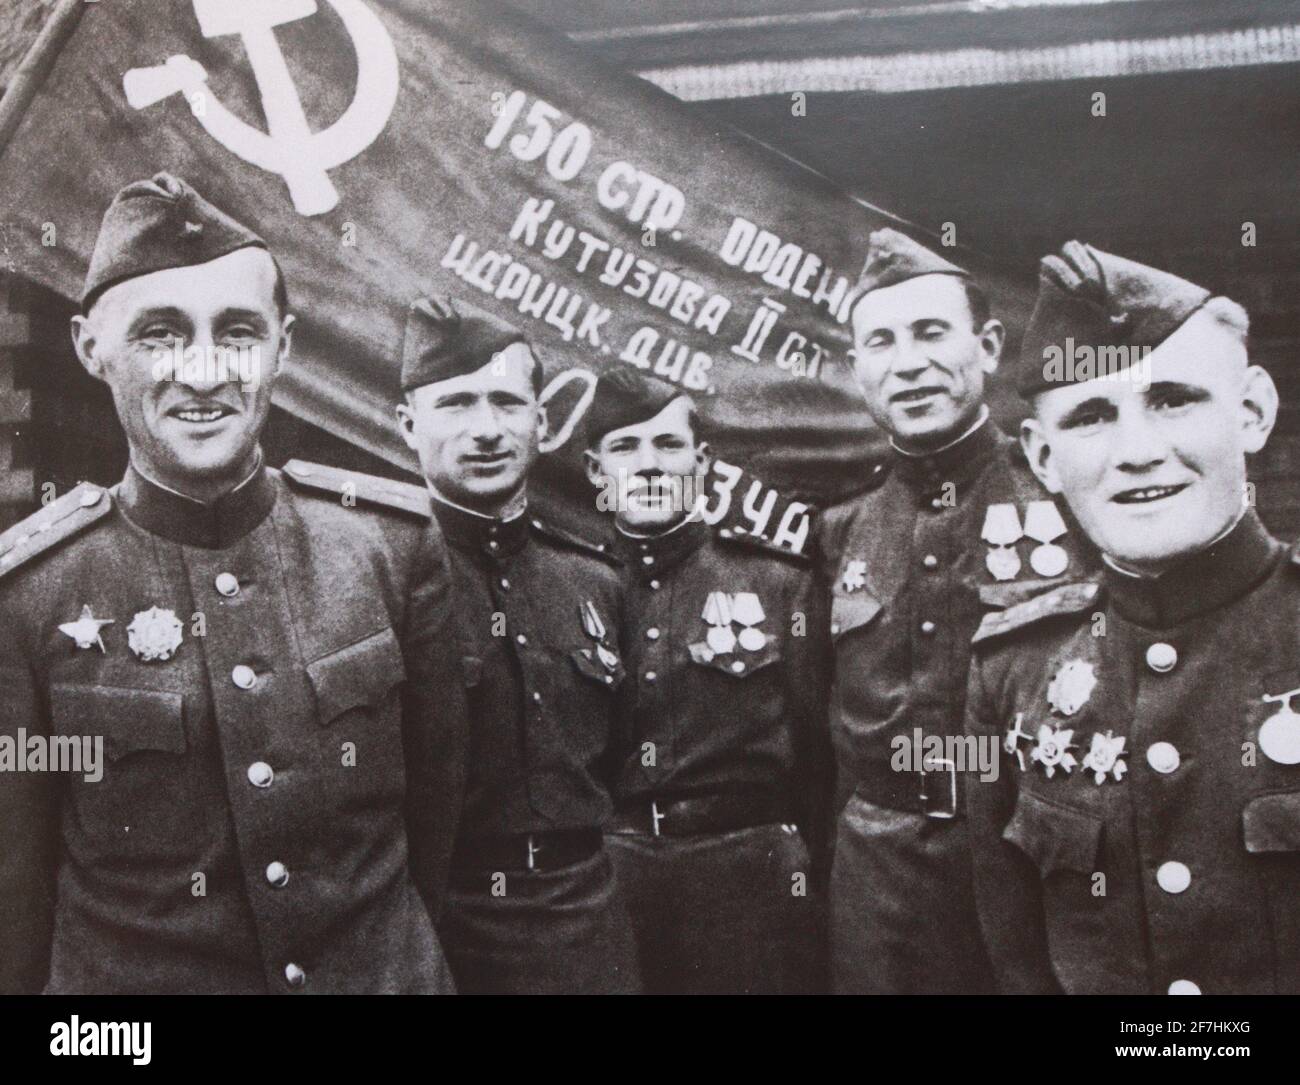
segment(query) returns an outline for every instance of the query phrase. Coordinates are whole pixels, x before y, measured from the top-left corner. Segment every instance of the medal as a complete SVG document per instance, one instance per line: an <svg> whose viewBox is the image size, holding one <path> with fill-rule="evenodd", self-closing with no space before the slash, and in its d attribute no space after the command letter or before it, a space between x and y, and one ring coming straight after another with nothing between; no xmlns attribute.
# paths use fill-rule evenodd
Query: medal
<svg viewBox="0 0 1300 1085"><path fill-rule="evenodd" d="M182 642L182 625L173 611L153 606L149 610L136 613L127 627L128 647L143 661L165 661L171 658Z"/></svg>
<svg viewBox="0 0 1300 1085"><path fill-rule="evenodd" d="M988 506L981 534L982 539L992 546L986 558L986 566L990 574L998 581L1006 581L1016 578L1021 568L1021 561L1013 546L1024 536L1016 507L1009 503L996 503Z"/></svg>
<svg viewBox="0 0 1300 1085"><path fill-rule="evenodd" d="M1281 703L1283 707L1265 720L1259 731L1259 745L1269 759L1279 764L1290 765L1300 764L1300 714L1291 707L1291 699L1300 693L1300 687L1279 695L1264 695L1262 701L1269 703Z"/></svg>
<svg viewBox="0 0 1300 1085"><path fill-rule="evenodd" d="M1066 526L1054 502L1049 500L1031 501L1026 509L1024 534L1041 544L1030 553L1030 564L1035 572L1044 577L1055 577L1064 573L1069 563L1068 553L1053 541L1066 533Z"/></svg>
<svg viewBox="0 0 1300 1085"><path fill-rule="evenodd" d="M846 593L851 593L865 587L866 581L865 577L866 565L865 560L855 559L847 562L844 569L841 582L843 589Z"/></svg>
<svg viewBox="0 0 1300 1085"><path fill-rule="evenodd" d="M89 605L83 605L80 616L76 621L58 625L59 631L73 639L78 649L86 649L97 647L104 654L106 650L102 640L101 627L108 624L116 624L111 620L95 619Z"/></svg>
<svg viewBox="0 0 1300 1085"><path fill-rule="evenodd" d="M584 630L595 642L596 653L602 665L611 673L617 672L620 657L605 644L606 628L597 611L593 601L589 600L580 605L580 614Z"/></svg>
<svg viewBox="0 0 1300 1085"><path fill-rule="evenodd" d="M1074 714L1086 704L1097 681L1093 664L1080 660L1071 660L1060 667L1049 684L1047 698L1053 711L1060 715L1069 716Z"/></svg>
<svg viewBox="0 0 1300 1085"><path fill-rule="evenodd" d="M1058 729L1046 724L1039 727L1034 746L1031 752L1031 760L1042 766L1048 779L1053 777L1057 768L1061 768L1065 773L1069 774L1078 762L1071 751L1074 747L1072 740L1073 729Z"/></svg>
<svg viewBox="0 0 1300 1085"><path fill-rule="evenodd" d="M732 614L732 602L730 596L720 591L709 592L701 618L710 626L706 638L706 644L716 654L727 654L733 651L738 640L731 628Z"/></svg>
<svg viewBox="0 0 1300 1085"><path fill-rule="evenodd" d="M1032 736L1020 728L1023 721L1023 713L1018 712L1012 726L1008 730L1004 740L1003 747L1006 753L1015 756L1021 771L1025 770L1024 752L1020 748L1020 741L1025 740L1030 740Z"/></svg>
<svg viewBox="0 0 1300 1085"><path fill-rule="evenodd" d="M1093 773L1095 783L1100 786L1110 773L1116 781L1121 780L1127 770L1126 762L1121 759L1125 751L1126 740L1123 736L1115 737L1109 729L1105 735L1097 733L1092 735L1090 751L1083 759L1082 765L1085 770Z"/></svg>
<svg viewBox="0 0 1300 1085"><path fill-rule="evenodd" d="M755 627L765 619L765 614L757 594L750 592L735 593L732 599L732 620L745 627L740 633L738 639L740 646L747 651L757 652L765 646L767 639L765 634Z"/></svg>

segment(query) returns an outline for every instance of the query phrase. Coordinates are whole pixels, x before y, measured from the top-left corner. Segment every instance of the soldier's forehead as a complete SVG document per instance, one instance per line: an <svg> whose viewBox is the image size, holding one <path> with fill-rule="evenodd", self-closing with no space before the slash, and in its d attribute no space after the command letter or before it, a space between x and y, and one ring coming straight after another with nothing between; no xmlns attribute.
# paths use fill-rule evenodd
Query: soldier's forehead
<svg viewBox="0 0 1300 1085"><path fill-rule="evenodd" d="M689 417L692 404L691 400L683 395L673 399L656 414L639 422L612 430L603 437L602 443L613 441L622 437L633 436L642 437L664 432L678 432L689 427Z"/></svg>
<svg viewBox="0 0 1300 1085"><path fill-rule="evenodd" d="M276 271L270 255L265 249L250 247L235 251L201 264L159 270L125 280L108 288L95 303L93 311L119 314L135 312L142 309L168 307L197 312L216 312L231 308L264 308L273 306Z"/></svg>
<svg viewBox="0 0 1300 1085"><path fill-rule="evenodd" d="M950 318L955 315L963 315L968 305L964 279L958 275L934 273L918 276L893 285L871 291L863 296L854 307L852 316L855 328L899 321L907 322L928 317Z"/></svg>

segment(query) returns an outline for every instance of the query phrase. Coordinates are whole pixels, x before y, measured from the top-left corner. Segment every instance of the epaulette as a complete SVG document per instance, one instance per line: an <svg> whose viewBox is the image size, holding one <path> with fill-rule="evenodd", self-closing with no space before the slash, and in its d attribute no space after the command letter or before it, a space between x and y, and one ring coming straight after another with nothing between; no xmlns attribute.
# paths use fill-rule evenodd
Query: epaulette
<svg viewBox="0 0 1300 1085"><path fill-rule="evenodd" d="M765 535L756 535L739 526L720 528L715 535L721 541L783 557L802 564L811 564L811 555L801 551L795 551L776 543Z"/></svg>
<svg viewBox="0 0 1300 1085"><path fill-rule="evenodd" d="M572 548L613 565L621 564L607 543L598 543L561 528L548 521L534 517L530 519L530 524L534 531L551 541Z"/></svg>
<svg viewBox="0 0 1300 1085"><path fill-rule="evenodd" d="M985 616L971 642L975 644L1027 626L1048 617L1080 612L1091 604L1098 594L1101 586L1093 581L1066 584L1001 611L991 612Z"/></svg>
<svg viewBox="0 0 1300 1085"><path fill-rule="evenodd" d="M112 494L100 486L83 482L64 495L0 535L0 576L4 576L36 556L79 533L106 515L112 508Z"/></svg>
<svg viewBox="0 0 1300 1085"><path fill-rule="evenodd" d="M431 517L431 506L428 491L420 486L361 473L295 459L285 464L283 472L291 484L306 490L338 499L348 497L369 505L387 508L426 518Z"/></svg>

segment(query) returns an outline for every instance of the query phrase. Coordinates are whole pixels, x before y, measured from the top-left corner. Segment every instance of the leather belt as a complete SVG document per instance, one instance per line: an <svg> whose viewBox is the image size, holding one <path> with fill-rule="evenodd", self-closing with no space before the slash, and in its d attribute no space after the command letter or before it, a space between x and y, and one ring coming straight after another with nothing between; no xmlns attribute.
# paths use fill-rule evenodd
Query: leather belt
<svg viewBox="0 0 1300 1085"><path fill-rule="evenodd" d="M602 847L602 833L596 829L573 829L504 836L470 837L458 842L451 864L453 872L459 874L485 874L499 872L534 873L568 867L591 857Z"/></svg>
<svg viewBox="0 0 1300 1085"><path fill-rule="evenodd" d="M795 820L787 803L767 794L731 792L684 798L647 798L619 803L609 823L609 831L618 834L643 834L677 837L717 833L770 824L789 824Z"/></svg>
<svg viewBox="0 0 1300 1085"><path fill-rule="evenodd" d="M893 769L889 762L872 761L860 766L858 783L854 793L856 797L873 805L898 811L920 814L936 820L953 820L960 817L961 794L955 762L946 758L927 758L923 768L915 771L901 771Z"/></svg>

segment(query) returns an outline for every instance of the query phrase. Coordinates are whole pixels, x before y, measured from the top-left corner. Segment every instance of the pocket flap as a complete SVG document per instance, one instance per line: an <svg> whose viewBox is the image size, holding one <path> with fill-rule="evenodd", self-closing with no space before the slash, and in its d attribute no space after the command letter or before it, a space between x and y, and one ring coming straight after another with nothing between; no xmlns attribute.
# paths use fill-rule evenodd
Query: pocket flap
<svg viewBox="0 0 1300 1085"><path fill-rule="evenodd" d="M404 680L405 672L401 652L395 635L391 628L386 628L347 647L308 664L306 669L317 698L320 724L326 724L350 709L377 705L392 688Z"/></svg>
<svg viewBox="0 0 1300 1085"><path fill-rule="evenodd" d="M581 675L608 688L616 688L621 682L626 672L620 662L612 672L598 659L595 649L584 648L571 651L570 658L574 667Z"/></svg>
<svg viewBox="0 0 1300 1085"><path fill-rule="evenodd" d="M766 645L757 652L738 651L724 654L714 654L705 642L690 644L689 649L693 663L722 673L733 679L745 679L780 660L782 656L781 644L774 638L769 638Z"/></svg>
<svg viewBox="0 0 1300 1085"><path fill-rule="evenodd" d="M106 755L112 762L133 751L150 750L182 754L187 748L183 722L183 696L179 693L118 687L56 683L50 689L51 718L54 731L60 735L79 736L103 736Z"/></svg>
<svg viewBox="0 0 1300 1085"><path fill-rule="evenodd" d="M832 598L831 619L831 633L833 638L837 640L844 635L867 624L873 620L882 608L881 602L868 592L861 591L848 595L837 595Z"/></svg>
<svg viewBox="0 0 1300 1085"><path fill-rule="evenodd" d="M1300 851L1300 792L1287 792L1259 796L1249 801L1242 813L1244 839L1247 852L1264 853Z"/></svg>
<svg viewBox="0 0 1300 1085"><path fill-rule="evenodd" d="M1044 878L1056 871L1072 871L1089 874L1095 871L1102 827L1100 819L1082 811L1048 802L1030 792L1022 790L1018 796L1015 812L1001 835L1035 862Z"/></svg>

